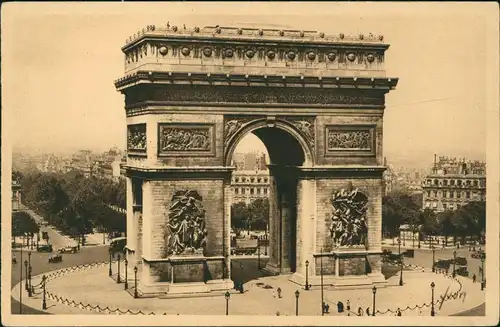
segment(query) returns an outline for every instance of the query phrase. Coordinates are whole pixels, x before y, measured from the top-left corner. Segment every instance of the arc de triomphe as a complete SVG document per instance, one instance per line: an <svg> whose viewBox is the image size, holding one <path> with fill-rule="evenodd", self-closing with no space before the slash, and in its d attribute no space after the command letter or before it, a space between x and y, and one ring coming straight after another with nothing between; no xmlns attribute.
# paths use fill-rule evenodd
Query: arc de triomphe
<svg viewBox="0 0 500 327"><path fill-rule="evenodd" d="M230 257L230 225L232 157L236 145L247 133L254 133L266 145L270 159L270 258L265 270L277 274L290 274L290 281L305 285L306 265L309 284L318 285L323 266L324 283L341 287L384 285L385 281L381 271L381 213L383 161L382 146L385 94L396 87L398 79L385 77L384 56L388 46L382 36L366 35L349 36L341 34L329 36L313 31L234 28L230 27L179 28L175 26L161 27L150 25L127 40L122 50L125 55L125 76L115 82L116 88L124 94L127 120L127 256L129 269L139 268L139 289L143 292L176 293L207 292L232 288Z"/></svg>

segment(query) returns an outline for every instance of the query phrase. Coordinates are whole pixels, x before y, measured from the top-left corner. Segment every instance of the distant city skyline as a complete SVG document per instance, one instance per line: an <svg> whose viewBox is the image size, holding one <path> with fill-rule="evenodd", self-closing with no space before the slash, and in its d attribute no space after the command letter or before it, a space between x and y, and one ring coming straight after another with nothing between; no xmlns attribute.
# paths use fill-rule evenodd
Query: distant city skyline
<svg viewBox="0 0 500 327"><path fill-rule="evenodd" d="M434 154L465 157L475 160L486 160L487 60L489 56L487 23L481 6L424 4L376 4L377 8L387 8L374 10L368 3L326 4L289 3L286 10L277 10L282 4L252 4L251 11L248 4L223 3L201 4L178 3L155 5L151 3L96 6L90 3L81 3L80 11L54 4L24 6L17 3L3 8L2 15L3 35L2 72L5 77L3 82L4 106L12 123L8 129L14 150L57 153L88 149L100 152L115 146L125 150L125 113L122 95L115 90L113 81L124 75L122 47L126 38L149 24L174 24L187 27L211 25L234 26L238 25L323 31L328 34L350 34L367 33L382 34L390 47L387 53L387 75L401 78L397 88L387 96L384 120L384 155L393 164L426 167L432 163ZM261 142L252 135L243 139L237 149L263 152Z"/></svg>

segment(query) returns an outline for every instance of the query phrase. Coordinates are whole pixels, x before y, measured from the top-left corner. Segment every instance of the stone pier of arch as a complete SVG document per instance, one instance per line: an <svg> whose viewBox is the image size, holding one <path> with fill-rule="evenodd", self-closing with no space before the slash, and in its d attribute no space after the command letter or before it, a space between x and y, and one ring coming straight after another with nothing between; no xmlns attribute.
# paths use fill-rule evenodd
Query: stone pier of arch
<svg viewBox="0 0 500 327"><path fill-rule="evenodd" d="M270 157L270 258L265 270L274 274L290 274L291 281L305 286L306 276L310 285L319 285L322 274L324 283L342 287L371 287L385 283L381 270L381 214L383 159L382 146L385 94L396 87L398 79L385 77L384 56L389 46L379 37L330 36L314 32L244 29L228 27L211 27L186 29L149 27L128 40L122 50L125 55L125 76L114 82L116 87L124 95L127 120L127 255L130 272L137 266L140 291L146 293L182 293L209 292L231 289L230 230L232 155L237 144L247 133L253 133L264 142ZM343 189L355 189L366 196L366 236L361 246L335 247L330 232L332 221L332 193ZM179 251L174 241L175 205L182 195L191 194L198 212L203 212L203 225L188 242L192 250Z"/></svg>

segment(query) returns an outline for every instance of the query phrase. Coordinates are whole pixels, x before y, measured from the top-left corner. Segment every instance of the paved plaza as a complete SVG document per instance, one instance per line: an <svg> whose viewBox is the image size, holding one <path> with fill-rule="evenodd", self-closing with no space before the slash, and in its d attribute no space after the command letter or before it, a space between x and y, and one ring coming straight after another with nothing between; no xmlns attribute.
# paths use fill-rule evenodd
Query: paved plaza
<svg viewBox="0 0 500 327"><path fill-rule="evenodd" d="M118 284L108 276L108 264L102 264L74 270L51 279L47 284L47 291L51 294L47 301L47 312L57 314L96 314L101 310L89 310L90 306L125 311L173 315L225 315L226 301L222 292L209 295L184 298L145 298L135 299L124 290L124 283ZM399 307L402 311L402 315L409 316L430 315L431 290L430 283L435 281L435 309L438 316L449 316L475 307L484 303L484 292L480 290L480 285L464 277L454 279L430 272L404 271L404 286L398 286L399 278L398 273L388 279L388 287L377 289L376 300L377 315L394 315ZM240 294L233 291L229 303L229 314L234 315L279 315L295 315L296 298L294 294L296 290L300 290L299 315L321 315L321 287L313 287L309 292L288 281L287 275L269 277L265 276L245 282L245 292ZM373 298L372 289L361 289L341 290L324 287L324 299L330 306L330 315L347 315L347 312L338 313L336 303L350 301L352 316L361 307L366 315L366 307L372 308ZM26 305L40 309L42 304L40 288L32 299L26 297L22 300ZM19 293L19 284L13 288L14 299ZM450 295L456 293L456 298L448 296L441 306L443 294ZM89 305L86 309L70 305L72 301L83 306ZM32 282L34 286L40 283L40 276L36 276ZM278 298L275 289L282 288L282 298ZM133 279L129 279L129 286L133 287ZM112 269L116 272L116 263Z"/></svg>

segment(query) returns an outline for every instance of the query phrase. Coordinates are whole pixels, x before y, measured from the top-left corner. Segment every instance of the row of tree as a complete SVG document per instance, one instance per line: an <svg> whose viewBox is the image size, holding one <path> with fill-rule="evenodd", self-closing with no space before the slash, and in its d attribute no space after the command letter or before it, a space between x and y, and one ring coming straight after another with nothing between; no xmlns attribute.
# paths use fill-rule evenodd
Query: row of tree
<svg viewBox="0 0 500 327"><path fill-rule="evenodd" d="M261 230L265 230L267 227L267 223L269 216L269 200L266 198L261 198L255 200L248 204L244 202L240 202L232 204L231 211L231 224L233 229Z"/></svg>
<svg viewBox="0 0 500 327"><path fill-rule="evenodd" d="M436 214L433 210L427 208L422 210L412 197L404 192L398 191L389 194L383 198L382 209L382 224L384 234L388 237L395 237L399 235L399 229L401 225L405 224L409 226L411 231L417 233L420 229L421 235L438 235L457 238L460 237L463 241L468 236L475 236L480 239L484 235L486 220L486 206L484 201L480 201L470 202L456 210L448 210Z"/></svg>
<svg viewBox="0 0 500 327"><path fill-rule="evenodd" d="M25 174L16 173L12 176L21 183L22 202L36 211L51 224L64 232L74 236L82 236L83 243L85 234L92 233L94 228L101 228L109 232L123 232L126 228L126 222L125 215L114 210L108 206L112 205L124 208L126 199L126 191L124 182L117 183L112 181L95 177L87 178L79 172L72 171L67 173L43 173L37 172Z"/></svg>

